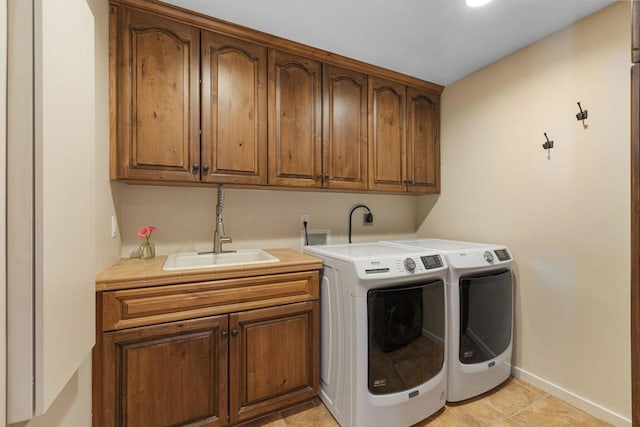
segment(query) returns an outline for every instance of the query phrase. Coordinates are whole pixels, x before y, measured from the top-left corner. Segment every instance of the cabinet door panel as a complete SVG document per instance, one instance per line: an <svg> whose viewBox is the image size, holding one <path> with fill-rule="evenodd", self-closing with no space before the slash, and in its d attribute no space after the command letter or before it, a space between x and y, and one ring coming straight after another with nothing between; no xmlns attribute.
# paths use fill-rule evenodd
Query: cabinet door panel
<svg viewBox="0 0 640 427"><path fill-rule="evenodd" d="M238 332L237 336L230 338L230 419L232 423L244 420L306 400L317 394L319 382L319 326L318 301L312 301L244 312L230 315L230 330Z"/></svg>
<svg viewBox="0 0 640 427"><path fill-rule="evenodd" d="M265 184L267 176L266 153L267 94L266 79L267 51L264 47L232 38L204 31L202 37L202 173L201 180L207 182L257 184Z"/></svg>
<svg viewBox="0 0 640 427"><path fill-rule="evenodd" d="M228 319L227 315L126 330L104 334L104 424L110 426L226 425L227 421L227 352L228 339L222 337L221 332L227 330Z"/></svg>
<svg viewBox="0 0 640 427"><path fill-rule="evenodd" d="M408 181L407 192L436 193L440 191L440 157L439 134L439 96L435 94L408 87L407 92L408 105L407 110L408 117L407 134L407 177Z"/></svg>
<svg viewBox="0 0 640 427"><path fill-rule="evenodd" d="M319 62L274 50L269 50L269 184L278 185L308 187L318 187L322 186L321 127L321 66Z"/></svg>
<svg viewBox="0 0 640 427"><path fill-rule="evenodd" d="M369 165L369 189L385 191L404 191L406 175L405 168L406 163L405 116L405 86L400 84L370 77L369 82Z"/></svg>
<svg viewBox="0 0 640 427"><path fill-rule="evenodd" d="M323 122L324 130L323 135L324 169L329 178L324 182L325 187L357 190L366 189L367 182L367 77L363 74L325 64L323 72L324 86L323 107L324 115Z"/></svg>
<svg viewBox="0 0 640 427"><path fill-rule="evenodd" d="M119 160L117 170L120 178L178 181L198 181L200 176L192 173L192 165L199 161L199 30L195 28L138 11L123 8L119 31L118 100L116 107L118 111L117 147Z"/></svg>

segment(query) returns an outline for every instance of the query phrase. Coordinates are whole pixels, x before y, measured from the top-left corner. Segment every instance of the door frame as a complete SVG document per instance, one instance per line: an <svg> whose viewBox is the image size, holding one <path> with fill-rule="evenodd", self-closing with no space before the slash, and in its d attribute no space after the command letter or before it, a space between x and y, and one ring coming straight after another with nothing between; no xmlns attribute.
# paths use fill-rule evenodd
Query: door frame
<svg viewBox="0 0 640 427"><path fill-rule="evenodd" d="M640 89L639 85L632 83L631 106L631 227L631 305L631 340L632 420L633 426L640 426L640 134L639 130L640 120L640 97L638 93ZM640 63L632 65L632 79L637 82L640 80Z"/></svg>
<svg viewBox="0 0 640 427"><path fill-rule="evenodd" d="M631 365L631 417L633 426L640 426L640 3L635 0L631 2L631 60L633 64L631 70L631 237L630 241L631 247Z"/></svg>
<svg viewBox="0 0 640 427"><path fill-rule="evenodd" d="M631 308L631 323L630 327L631 337L631 376L632 388L631 392L632 412L632 426L640 426L640 4L635 0L631 2L632 14L632 28L631 53L633 65L631 71L631 142L631 193L630 197L631 207L631 237L630 241L631 247L631 279L630 286Z"/></svg>

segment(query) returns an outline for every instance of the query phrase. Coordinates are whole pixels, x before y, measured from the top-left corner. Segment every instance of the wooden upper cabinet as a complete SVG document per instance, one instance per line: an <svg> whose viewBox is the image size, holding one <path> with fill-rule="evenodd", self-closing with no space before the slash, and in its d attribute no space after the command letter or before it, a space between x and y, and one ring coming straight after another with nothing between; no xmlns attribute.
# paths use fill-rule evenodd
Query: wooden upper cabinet
<svg viewBox="0 0 640 427"><path fill-rule="evenodd" d="M363 190L367 187L367 76L357 72L325 64L323 68L323 128L324 186L329 188Z"/></svg>
<svg viewBox="0 0 640 427"><path fill-rule="evenodd" d="M372 190L387 191L404 191L406 176L406 160L405 113L406 105L405 101L406 89L404 85L395 82L369 77L368 82L368 122L369 184L368 188Z"/></svg>
<svg viewBox="0 0 640 427"><path fill-rule="evenodd" d="M201 181L206 182L246 184L267 184L267 49L259 45L203 30L201 59L202 63L202 126Z"/></svg>
<svg viewBox="0 0 640 427"><path fill-rule="evenodd" d="M116 102L111 107L116 109L116 139L117 159L112 165L112 177L131 179L148 179L160 181L198 181L200 176L192 173L192 165L199 161L199 47L200 33L198 29L174 21L131 9L121 8L113 11L122 15L119 20L113 15L112 28L117 24L117 60L112 57L112 73L114 66L117 79Z"/></svg>
<svg viewBox="0 0 640 427"><path fill-rule="evenodd" d="M428 193L439 192L439 97L442 87L413 78L210 18L192 16L187 12L159 2L146 0L119 0L111 6L110 36L111 178L135 181L254 185L342 190ZM640 13L634 2L634 54L640 56L640 28L635 17Z"/></svg>
<svg viewBox="0 0 640 427"><path fill-rule="evenodd" d="M407 191L419 193L436 193L440 191L440 159L439 136L439 95L423 90L412 88L407 88Z"/></svg>
<svg viewBox="0 0 640 427"><path fill-rule="evenodd" d="M269 184L276 185L306 187L322 187L321 116L321 63L291 54L272 49L269 53L268 75L269 83Z"/></svg>

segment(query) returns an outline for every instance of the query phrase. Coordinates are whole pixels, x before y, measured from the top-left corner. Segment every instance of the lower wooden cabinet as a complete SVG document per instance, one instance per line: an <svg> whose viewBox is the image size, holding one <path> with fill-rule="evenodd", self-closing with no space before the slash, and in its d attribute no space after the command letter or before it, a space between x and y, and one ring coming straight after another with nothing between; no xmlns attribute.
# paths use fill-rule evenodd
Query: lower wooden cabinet
<svg viewBox="0 0 640 427"><path fill-rule="evenodd" d="M232 314L229 320L230 337L229 342L229 396L230 420L232 424L250 419L308 399L317 394L319 377L316 370L319 365L319 341L317 337L317 327L319 320L318 301L312 301Z"/></svg>
<svg viewBox="0 0 640 427"><path fill-rule="evenodd" d="M237 424L310 399L319 392L319 310L317 296L318 272L256 277L253 286L236 284L239 279L98 293L98 336L94 356L94 426L222 426ZM178 290L186 313L189 299L201 309L201 299L217 289L225 293L209 309L229 312L228 306L233 306L232 312L164 323L158 320L167 315L167 302L172 301L175 307ZM154 324L132 327L122 322L123 329L109 330L115 326L103 320L112 318L115 310L123 319L140 314L141 293L150 295L141 321ZM155 317L147 304L151 300L166 311L159 317ZM238 293L248 294L247 303L238 303ZM270 290L271 299L265 298L260 286ZM105 303L117 295L120 305ZM251 299L251 292L261 295L261 299ZM291 287L294 281L300 282L301 286ZM244 304L253 309L242 310Z"/></svg>
<svg viewBox="0 0 640 427"><path fill-rule="evenodd" d="M227 425L228 343L226 333L228 326L228 315L124 330L105 334L104 347L103 426L153 426L196 425L218 426Z"/></svg>

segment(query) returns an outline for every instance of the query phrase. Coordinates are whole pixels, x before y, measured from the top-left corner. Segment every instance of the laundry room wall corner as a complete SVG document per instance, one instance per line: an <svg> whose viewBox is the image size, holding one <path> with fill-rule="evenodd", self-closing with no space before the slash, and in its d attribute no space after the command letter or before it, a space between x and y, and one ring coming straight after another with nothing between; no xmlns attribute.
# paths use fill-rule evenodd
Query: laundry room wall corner
<svg viewBox="0 0 640 427"><path fill-rule="evenodd" d="M439 200L440 194L434 194L432 195L425 195L417 197L416 206L416 228L418 228L424 223L431 212Z"/></svg>
<svg viewBox="0 0 640 427"><path fill-rule="evenodd" d="M442 192L436 201L422 198L419 205L427 216L417 227L417 237L433 237L508 245L517 263L514 344L514 365L523 378L615 425L630 425L631 411L630 375L629 240L629 149L630 131L629 96L630 91L629 72L630 9L628 2L618 2L447 87L442 94ZM576 120L577 102L590 112L585 125ZM545 131L556 146L549 152L543 149Z"/></svg>

